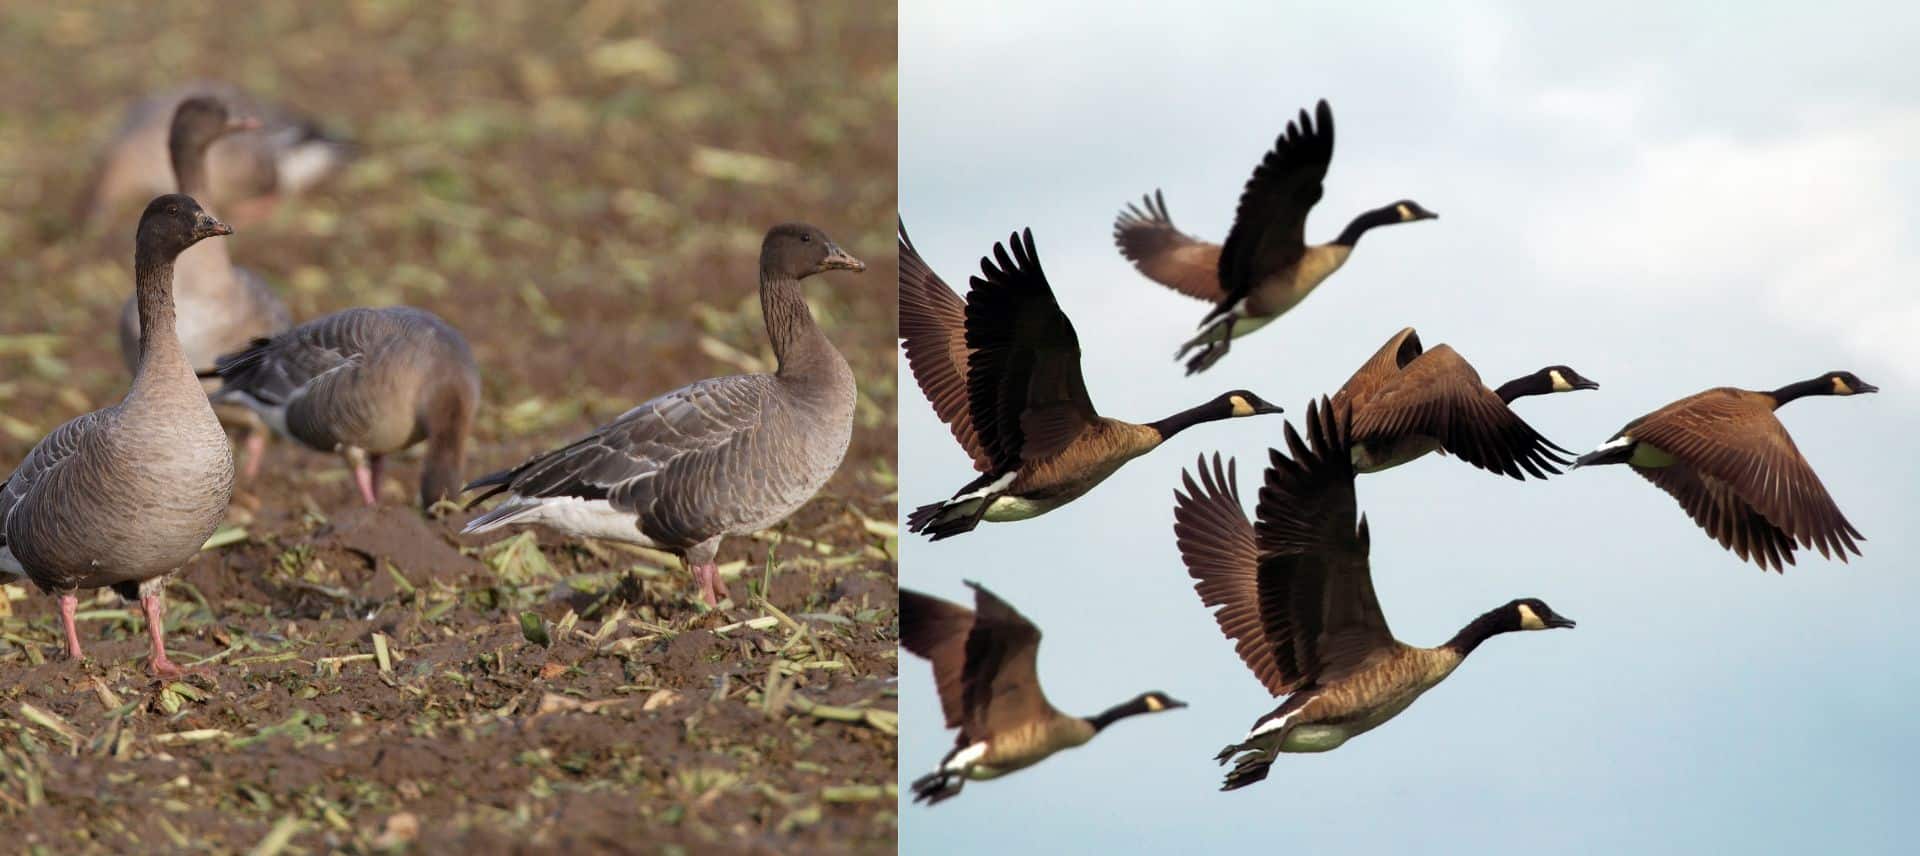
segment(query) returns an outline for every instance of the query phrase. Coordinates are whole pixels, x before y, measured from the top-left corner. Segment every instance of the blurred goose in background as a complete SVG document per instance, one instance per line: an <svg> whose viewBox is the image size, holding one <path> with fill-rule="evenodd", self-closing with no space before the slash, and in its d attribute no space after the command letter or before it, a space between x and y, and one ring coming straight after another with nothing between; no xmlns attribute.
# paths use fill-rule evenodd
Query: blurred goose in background
<svg viewBox="0 0 1920 856"><path fill-rule="evenodd" d="M1741 558L1778 571L1795 562L1795 543L1846 562L1848 550L1859 556L1857 542L1867 539L1846 519L1774 413L1781 405L1811 395L1849 396L1879 391L1848 371L1835 371L1768 392L1719 387L1686 397L1631 422L1595 451L1579 457L1574 466L1624 464L1674 497L1704 531Z"/></svg>
<svg viewBox="0 0 1920 856"><path fill-rule="evenodd" d="M760 255L760 294L767 332L778 364L774 374L735 375L700 381L645 402L572 444L537 456L512 469L485 475L463 490L485 489L468 507L504 493L504 501L468 523L462 533L481 533L512 524L543 524L564 533L633 543L674 552L691 568L707 606L716 606L728 593L715 561L722 537L748 534L778 524L815 495L838 469L850 443L857 395L851 368L815 322L802 291L801 280L831 270L865 271L865 264L846 253L815 226L792 222L774 227L765 236Z"/></svg>
<svg viewBox="0 0 1920 856"><path fill-rule="evenodd" d="M1363 234L1374 227L1434 219L1439 216L1408 199L1361 213L1329 244L1306 245L1303 228L1309 212L1323 195L1323 183L1333 151L1333 119L1327 102L1320 100L1311 119L1304 110L1287 127L1247 181L1224 246L1207 243L1176 229L1159 191L1143 200L1144 208L1131 205L1115 220L1114 237L1119 250L1147 277L1184 294L1216 304L1203 318L1197 335L1180 347L1177 360L1198 349L1186 365L1188 375L1206 370L1226 354L1232 340L1257 330L1294 307L1345 263Z"/></svg>
<svg viewBox="0 0 1920 856"><path fill-rule="evenodd" d="M259 276L232 263L227 241L214 241L194 246L181 253L175 264L176 332L186 357L197 372L213 369L217 357L288 328L292 316L285 304ZM235 115L219 97L197 96L181 101L173 114L166 147L182 194L199 198L208 191L207 151L215 142L260 126L256 118ZM267 427L245 408L223 407L216 410L222 421L239 428L243 436L242 480L250 481L257 475L268 436ZM141 325L137 297L124 304L119 328L122 357L131 371L139 362Z"/></svg>
<svg viewBox="0 0 1920 856"><path fill-rule="evenodd" d="M82 415L58 427L35 446L0 487L0 570L25 575L43 591L57 596L69 655L76 660L84 657L75 624L78 590L110 586L123 597L140 602L151 642L150 670L159 677L182 672L167 658L164 642L164 579L197 554L224 518L234 483L232 449L175 334L175 308L171 292L174 261L182 251L207 238L233 232L185 195L167 195L152 200L139 222L135 250L136 296L144 335L131 388L120 404Z"/></svg>
<svg viewBox="0 0 1920 856"><path fill-rule="evenodd" d="M210 210L233 209L248 220L263 217L279 197L299 194L342 169L356 154L355 144L329 135L314 120L285 107L258 99L229 83L205 82L147 97L130 106L109 142L104 146L91 183L80 202L80 221L97 224L130 201L168 192L191 192L177 184L169 160L169 127L179 104L195 97L210 97L229 105L235 112L259 119L259 126L217 140L209 150L204 203Z"/></svg>
<svg viewBox="0 0 1920 856"><path fill-rule="evenodd" d="M964 302L931 270L912 245L902 226L900 233L900 336L915 381L982 474L947 500L922 506L909 515L909 529L939 540L972 531L982 521L1018 521L1042 515L1087 493L1127 462L1149 452L1188 427L1208 422L1282 412L1247 390L1233 390L1153 423L1137 424L1098 415L1085 386L1077 333L1058 303L1040 265L1030 230L1010 236L1008 245L996 244Z"/></svg>
<svg viewBox="0 0 1920 856"><path fill-rule="evenodd" d="M376 506L384 456L427 442L418 500L425 509L458 494L469 433L480 396L479 372L467 342L459 332L432 313L410 307L352 308L319 318L220 358L215 367L222 384L213 401L249 407L276 431L321 452L340 454L349 465L365 505Z"/></svg>
<svg viewBox="0 0 1920 856"><path fill-rule="evenodd" d="M1115 722L1128 717L1183 708L1187 706L1159 691L1149 691L1091 717L1064 714L1050 705L1038 681L1036 660L1041 631L1009 604L971 580L975 601L974 610L905 588L900 589L900 635L902 647L931 662L947 728L959 728L955 748L943 758L938 769L913 782L914 802L934 805L959 794L967 780L990 780L1039 763L1057 752L1085 744Z"/></svg>
<svg viewBox="0 0 1920 856"><path fill-rule="evenodd" d="M1289 422L1284 430L1288 456L1274 450L1258 497L1257 526L1245 519L1232 467L1200 460L1200 480L1183 473L1184 492L1176 491L1175 540L1198 594L1246 665L1272 694L1289 696L1277 709L1259 718L1243 740L1218 752L1221 765L1240 756L1221 789L1233 790L1263 780L1280 752L1327 752L1393 718L1450 675L1482 642L1497 634L1575 626L1536 598L1517 599L1482 614L1437 648L1417 648L1396 640L1387 626L1369 573L1370 534L1365 518L1358 516L1346 420L1324 399L1305 414L1309 442L1304 442Z"/></svg>
<svg viewBox="0 0 1920 856"><path fill-rule="evenodd" d="M1498 390L1487 388L1471 365L1447 344L1424 350L1415 329L1407 327L1395 334L1331 398L1335 407L1352 414L1353 463L1359 472L1372 473L1403 464L1436 450L1456 456L1478 468L1522 480L1524 473L1542 479L1570 462L1549 450L1571 453L1543 438L1507 406L1520 397L1599 388L1597 384L1564 365L1550 366L1503 384Z"/></svg>

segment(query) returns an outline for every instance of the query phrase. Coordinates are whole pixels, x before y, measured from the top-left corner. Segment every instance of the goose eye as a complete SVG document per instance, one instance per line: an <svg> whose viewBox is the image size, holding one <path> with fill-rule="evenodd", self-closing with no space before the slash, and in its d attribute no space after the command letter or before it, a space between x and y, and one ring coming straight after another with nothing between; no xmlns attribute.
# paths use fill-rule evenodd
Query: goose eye
<svg viewBox="0 0 1920 856"><path fill-rule="evenodd" d="M803 234L801 237L802 243L811 243L811 235L807 235Z"/></svg>

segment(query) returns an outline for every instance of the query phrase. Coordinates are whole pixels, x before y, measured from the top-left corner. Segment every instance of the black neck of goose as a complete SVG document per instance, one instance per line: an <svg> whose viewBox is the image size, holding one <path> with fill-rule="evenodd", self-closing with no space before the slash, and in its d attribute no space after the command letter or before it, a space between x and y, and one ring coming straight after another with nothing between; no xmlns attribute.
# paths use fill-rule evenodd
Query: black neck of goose
<svg viewBox="0 0 1920 856"><path fill-rule="evenodd" d="M1190 427L1207 422L1228 418L1230 415L1212 401L1179 412L1157 421L1148 423L1149 427L1159 434L1163 442Z"/></svg>
<svg viewBox="0 0 1920 856"><path fill-rule="evenodd" d="M206 185L206 152L215 138L191 128L177 128L170 133L168 142L170 161L176 180L178 192L200 199L204 204Z"/></svg>
<svg viewBox="0 0 1920 856"><path fill-rule="evenodd" d="M1551 391L1550 386L1542 381L1538 375L1527 375L1507 382L1496 390L1496 394L1506 403L1510 404L1517 399L1525 396L1545 394Z"/></svg>
<svg viewBox="0 0 1920 856"><path fill-rule="evenodd" d="M1775 399L1776 407L1786 404L1801 397L1812 395L1829 395L1834 393L1833 382L1826 377L1821 377L1794 383L1778 388L1769 394Z"/></svg>
<svg viewBox="0 0 1920 856"><path fill-rule="evenodd" d="M136 248L135 270L136 278L136 300L141 332L139 365L144 367L155 357L168 353L178 353L179 348L175 330L175 307L172 285L176 252L162 250L143 243Z"/></svg>
<svg viewBox="0 0 1920 856"><path fill-rule="evenodd" d="M1331 243L1351 248L1356 245L1364 233L1372 228L1401 222L1397 211L1392 207L1386 207L1365 212L1355 217Z"/></svg>
<svg viewBox="0 0 1920 856"><path fill-rule="evenodd" d="M1442 647L1451 649L1459 656L1464 657L1470 654L1484 641L1494 635L1516 630L1509 606L1502 606L1481 615L1465 626Z"/></svg>
<svg viewBox="0 0 1920 856"><path fill-rule="evenodd" d="M762 268L760 292L764 318L769 339L778 364L777 373L784 376L804 371L811 361L805 358L824 343L824 335L816 324L803 294L800 281L789 275Z"/></svg>
<svg viewBox="0 0 1920 856"><path fill-rule="evenodd" d="M1144 699L1135 698L1086 719L1098 733L1115 722L1128 717L1151 712Z"/></svg>

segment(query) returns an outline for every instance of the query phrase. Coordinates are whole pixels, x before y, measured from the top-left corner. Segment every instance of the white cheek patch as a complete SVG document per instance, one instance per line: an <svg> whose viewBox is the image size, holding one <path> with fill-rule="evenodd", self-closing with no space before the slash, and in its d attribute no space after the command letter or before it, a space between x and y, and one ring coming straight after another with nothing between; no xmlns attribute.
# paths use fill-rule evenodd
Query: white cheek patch
<svg viewBox="0 0 1920 856"><path fill-rule="evenodd" d="M1254 411L1251 405L1243 398L1239 396L1235 396L1230 399L1231 407L1231 412L1234 417L1244 417L1254 415Z"/></svg>
<svg viewBox="0 0 1920 856"><path fill-rule="evenodd" d="M1546 624L1528 604L1523 603L1518 606L1521 619L1521 627L1525 630L1539 630L1546 629Z"/></svg>
<svg viewBox="0 0 1920 856"><path fill-rule="evenodd" d="M1573 387L1558 370L1551 370L1550 375L1553 391L1558 392L1572 391Z"/></svg>
<svg viewBox="0 0 1920 856"><path fill-rule="evenodd" d="M1405 204L1398 204L1396 210L1398 215L1402 221L1407 221L1413 219L1413 214Z"/></svg>

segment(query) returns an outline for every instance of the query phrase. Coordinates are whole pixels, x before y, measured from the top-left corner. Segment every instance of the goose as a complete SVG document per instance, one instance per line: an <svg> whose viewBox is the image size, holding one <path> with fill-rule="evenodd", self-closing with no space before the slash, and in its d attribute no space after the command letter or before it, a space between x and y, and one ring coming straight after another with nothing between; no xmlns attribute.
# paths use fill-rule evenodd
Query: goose
<svg viewBox="0 0 1920 856"><path fill-rule="evenodd" d="M176 331L189 362L198 372L214 368L216 358L259 337L274 335L291 325L291 313L276 293L257 275L232 263L226 241L200 243L182 253L175 264ZM208 191L207 151L215 142L260 126L257 118L233 115L224 101L212 96L196 96L182 100L174 112L166 143L181 194L205 199ZM243 438L241 480L250 481L256 476L265 452L268 428L244 408L228 407L215 408L222 420L239 428ZM123 306L119 328L122 357L130 372L138 365L141 327L137 299L129 299Z"/></svg>
<svg viewBox="0 0 1920 856"><path fill-rule="evenodd" d="M1181 293L1215 304L1202 320L1197 334L1180 347L1176 360L1198 351L1185 365L1189 375L1204 371L1225 356L1232 340L1255 331L1296 306L1346 262L1363 234L1375 227L1435 219L1439 216L1409 198L1358 214L1330 243L1307 246L1303 232L1308 213L1323 195L1323 183L1333 151L1334 120L1326 100L1320 100L1311 119L1303 109L1261 161L1246 184L1224 246L1206 242L1180 231L1172 222L1160 191L1123 210L1114 225L1114 239L1121 252L1142 274Z"/></svg>
<svg viewBox="0 0 1920 856"><path fill-rule="evenodd" d="M958 795L967 780L989 780L1032 766L1062 750L1084 745L1113 723L1131 716L1169 711L1187 706L1162 692L1151 690L1088 718L1061 713L1048 702L1038 680L1035 661L1041 630L1006 602L975 582L966 582L974 591L974 609L904 588L900 589L900 635L902 647L931 662L947 728L959 729L955 748L944 757L936 770L913 781L914 802L933 805Z"/></svg>
<svg viewBox="0 0 1920 856"><path fill-rule="evenodd" d="M1469 363L1445 343L1424 351L1416 331L1408 326L1392 336L1332 397L1334 407L1352 413L1353 461L1357 472L1372 473L1403 464L1436 450L1444 450L1481 469L1522 480L1524 472L1541 479L1569 462L1549 449L1567 452L1538 434L1507 406L1520 397L1599 388L1597 384L1565 365L1552 365L1489 390Z"/></svg>
<svg viewBox="0 0 1920 856"><path fill-rule="evenodd" d="M411 307L349 308L314 320L217 359L214 373L222 382L213 402L248 407L276 432L318 451L340 455L350 468L365 506L377 506L384 457L425 441L426 451L418 497L424 509L458 494L467 442L481 392L478 370L466 339L453 327L430 312Z"/></svg>
<svg viewBox="0 0 1920 856"><path fill-rule="evenodd" d="M1357 514L1347 428L1326 398L1306 411L1309 446L1289 422L1283 430L1290 457L1274 449L1258 499L1257 526L1244 518L1233 464L1198 462L1199 482L1188 472L1175 496L1174 530L1178 549L1199 596L1248 668L1271 694L1289 696L1274 710L1258 719L1243 740L1225 747L1215 758L1223 765L1238 757L1221 790L1234 790L1263 780L1280 752L1327 752L1393 718L1449 675L1486 639L1501 633L1575 626L1537 598L1518 598L1480 615L1438 648L1419 648L1398 642L1389 631L1370 578L1368 524Z"/></svg>
<svg viewBox="0 0 1920 856"><path fill-rule="evenodd" d="M1834 371L1768 392L1719 387L1683 398L1630 422L1603 445L1576 460L1575 467L1623 463L1674 497L1699 527L1740 558L1779 572L1795 561L1795 546L1818 549L1822 556L1847 560L1847 551L1860 555L1856 541L1867 540L1844 516L1773 411L1805 395L1851 396L1879 391L1848 371Z"/></svg>
<svg viewBox="0 0 1920 856"><path fill-rule="evenodd" d="M183 672L167 657L164 641L164 580L196 555L222 521L235 483L232 449L174 333L175 308L171 293L174 259L199 241L233 232L186 195L170 194L153 199L139 220L135 252L136 292L144 331L140 360L127 395L116 405L80 416L56 428L36 445L0 486L0 571L26 576L42 591L57 596L69 656L77 661L84 656L75 624L78 590L110 587L127 599L140 601L151 645L150 672L161 677Z"/></svg>
<svg viewBox="0 0 1920 856"><path fill-rule="evenodd" d="M832 270L864 271L866 267L812 225L788 222L766 232L760 255L760 293L767 331L778 365L774 374L735 375L700 381L649 400L577 441L471 483L462 492L486 489L468 504L469 509L500 493L506 500L468 523L462 533L484 533L509 524L541 524L569 534L635 543L675 552L692 569L705 604L715 608L728 593L714 560L723 536L748 534L779 523L815 495L839 467L851 439L857 389L849 366L815 322L801 290L802 279Z"/></svg>
<svg viewBox="0 0 1920 856"><path fill-rule="evenodd" d="M169 127L179 105L192 98L209 97L232 106L237 112L259 118L260 126L224 137L210 148L206 207L238 207L250 217L261 217L277 198L303 193L340 170L355 158L356 144L329 134L313 118L258 98L227 82L203 82L140 99L129 107L108 143L103 147L88 188L79 201L79 221L97 224L122 204L159 193L190 191L178 185L169 164Z"/></svg>
<svg viewBox="0 0 1920 856"><path fill-rule="evenodd" d="M1136 424L1098 415L1089 396L1081 372L1079 343L1072 324L1058 304L1041 267L1030 229L994 246L994 258L985 259L964 303L924 262L902 228L899 235L901 336L909 366L921 389L982 474L949 499L917 508L909 517L909 529L939 540L971 531L982 521L1017 521L1039 516L1082 496L1125 464L1194 424L1280 412L1280 408L1245 390L1234 390L1152 423Z"/></svg>

